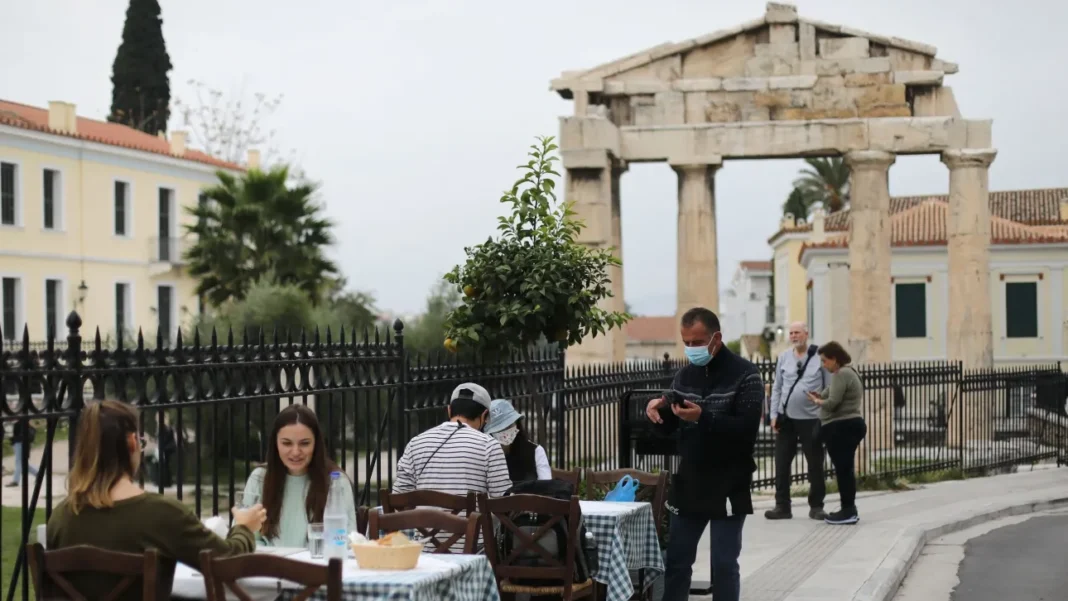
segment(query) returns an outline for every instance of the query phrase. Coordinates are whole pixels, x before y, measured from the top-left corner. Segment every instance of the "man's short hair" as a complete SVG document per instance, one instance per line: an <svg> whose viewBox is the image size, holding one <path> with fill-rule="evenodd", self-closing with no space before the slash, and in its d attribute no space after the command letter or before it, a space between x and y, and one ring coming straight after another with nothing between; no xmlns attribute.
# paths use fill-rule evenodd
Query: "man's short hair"
<svg viewBox="0 0 1068 601"><path fill-rule="evenodd" d="M692 327L696 322L700 322L712 334L719 332L721 328L719 319L715 313L703 307L696 307L687 311L681 318L681 326L685 328Z"/></svg>
<svg viewBox="0 0 1068 601"><path fill-rule="evenodd" d="M458 398L452 400L449 405L449 409L451 417L461 417L465 419L472 420L479 418L488 411L484 405L470 398Z"/></svg>

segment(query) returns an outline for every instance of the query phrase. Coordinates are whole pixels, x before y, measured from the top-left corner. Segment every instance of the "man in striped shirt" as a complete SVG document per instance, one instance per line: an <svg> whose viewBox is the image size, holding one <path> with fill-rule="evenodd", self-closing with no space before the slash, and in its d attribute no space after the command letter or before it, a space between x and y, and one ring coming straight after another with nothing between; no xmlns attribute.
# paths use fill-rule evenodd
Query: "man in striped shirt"
<svg viewBox="0 0 1068 601"><path fill-rule="evenodd" d="M448 409L449 421L419 434L410 441L398 463L397 474L392 490L394 494L422 490L431 490L463 496L469 492L484 493L491 497L501 497L512 486L505 458L500 443L482 431L488 418L491 397L483 387L472 383L463 383L453 391Z"/></svg>

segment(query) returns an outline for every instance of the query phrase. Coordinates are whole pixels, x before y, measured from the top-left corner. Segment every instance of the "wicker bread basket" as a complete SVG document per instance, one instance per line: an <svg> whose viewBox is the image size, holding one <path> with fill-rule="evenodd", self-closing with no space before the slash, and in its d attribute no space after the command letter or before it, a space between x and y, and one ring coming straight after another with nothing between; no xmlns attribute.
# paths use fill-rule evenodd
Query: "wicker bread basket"
<svg viewBox="0 0 1068 601"><path fill-rule="evenodd" d="M396 546L388 545L380 545L372 541L351 544L358 566L362 569L407 570L415 568L424 546L418 543L410 543Z"/></svg>

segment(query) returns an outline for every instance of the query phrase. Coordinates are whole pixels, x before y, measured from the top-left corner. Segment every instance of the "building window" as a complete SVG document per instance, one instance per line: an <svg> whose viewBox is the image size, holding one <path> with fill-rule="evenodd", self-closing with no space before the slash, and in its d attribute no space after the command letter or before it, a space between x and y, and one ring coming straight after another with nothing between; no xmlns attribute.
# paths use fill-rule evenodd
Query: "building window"
<svg viewBox="0 0 1068 601"><path fill-rule="evenodd" d="M172 246L171 242L172 234L172 215L174 191L166 188L160 188L158 199L158 233L159 237L158 252L158 260L162 262L169 262L172 258Z"/></svg>
<svg viewBox="0 0 1068 601"><path fill-rule="evenodd" d="M157 308L157 312L159 323L159 331L162 335L165 346L170 346L173 327L172 312L173 314L173 297L174 291L172 286L162 285L157 288L158 297Z"/></svg>
<svg viewBox="0 0 1068 601"><path fill-rule="evenodd" d="M116 320L115 325L116 339L120 340L124 339L127 327L130 323L129 312L131 306L130 291L129 283L115 283L115 312Z"/></svg>
<svg viewBox="0 0 1068 601"><path fill-rule="evenodd" d="M127 182L115 181L114 186L114 234L117 236L126 236L130 235L130 204L129 191L130 187Z"/></svg>
<svg viewBox="0 0 1068 601"><path fill-rule="evenodd" d="M19 325L20 317L19 313L20 308L19 304L20 282L18 278L4 277L0 283L0 305L2 305L2 321L3 339L10 341L16 341L18 336L17 327Z"/></svg>
<svg viewBox="0 0 1068 601"><path fill-rule="evenodd" d="M60 217L61 215L61 181L59 172L51 169L43 169L43 229L54 230L61 229Z"/></svg>
<svg viewBox="0 0 1068 601"><path fill-rule="evenodd" d="M61 301L62 285L60 280L52 279L45 279L45 297L46 339L53 339L59 330L59 322L61 314Z"/></svg>
<svg viewBox="0 0 1068 601"><path fill-rule="evenodd" d="M895 321L897 338L926 338L926 283L900 283L895 285Z"/></svg>
<svg viewBox="0 0 1068 601"><path fill-rule="evenodd" d="M201 192L198 196L198 210L204 210L208 205L209 199L206 193ZM203 226L205 222L204 216L198 216L198 225Z"/></svg>
<svg viewBox="0 0 1068 601"><path fill-rule="evenodd" d="M815 337L814 330L814 290L811 282L810 282L806 292L806 317L808 329L810 336Z"/></svg>
<svg viewBox="0 0 1068 601"><path fill-rule="evenodd" d="M5 225L14 226L19 225L19 219L17 201L17 182L18 172L16 164L6 163L0 163L0 225Z"/></svg>
<svg viewBox="0 0 1068 601"><path fill-rule="evenodd" d="M1037 282L1008 282L1005 286L1006 326L1006 337L1011 338L1038 338Z"/></svg>

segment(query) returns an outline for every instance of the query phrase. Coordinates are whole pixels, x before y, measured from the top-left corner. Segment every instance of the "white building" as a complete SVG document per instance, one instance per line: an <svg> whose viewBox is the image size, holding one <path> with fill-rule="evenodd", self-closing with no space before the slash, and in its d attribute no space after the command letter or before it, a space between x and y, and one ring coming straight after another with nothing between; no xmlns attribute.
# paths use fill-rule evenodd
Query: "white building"
<svg viewBox="0 0 1068 601"><path fill-rule="evenodd" d="M722 298L722 324L726 339L731 340L740 338L745 335L760 335L769 321L768 316L769 296L771 292L772 266L771 261L741 261L732 279L730 288L724 291Z"/></svg>

